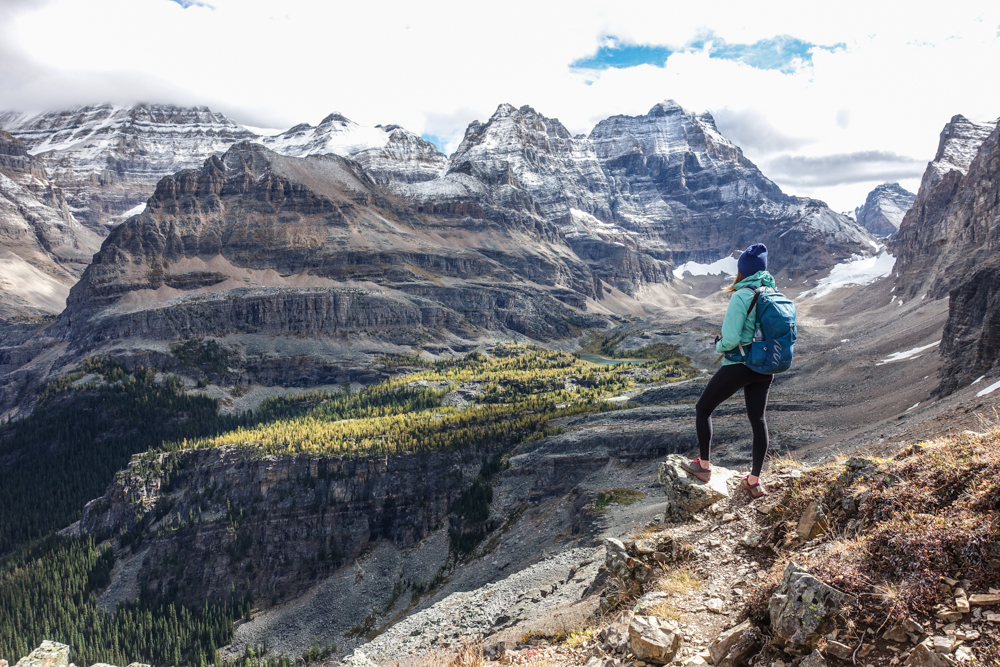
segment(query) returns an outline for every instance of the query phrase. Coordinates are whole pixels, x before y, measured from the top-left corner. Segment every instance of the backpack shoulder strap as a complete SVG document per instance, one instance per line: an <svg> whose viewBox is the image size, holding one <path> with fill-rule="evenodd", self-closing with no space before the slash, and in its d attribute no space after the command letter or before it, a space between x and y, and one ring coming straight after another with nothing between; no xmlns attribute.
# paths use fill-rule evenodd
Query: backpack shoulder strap
<svg viewBox="0 0 1000 667"><path fill-rule="evenodd" d="M747 309L746 313L747 317L756 305L761 293L764 289L764 287L756 288L748 285L743 287L743 289L749 289L753 291L754 295Z"/></svg>

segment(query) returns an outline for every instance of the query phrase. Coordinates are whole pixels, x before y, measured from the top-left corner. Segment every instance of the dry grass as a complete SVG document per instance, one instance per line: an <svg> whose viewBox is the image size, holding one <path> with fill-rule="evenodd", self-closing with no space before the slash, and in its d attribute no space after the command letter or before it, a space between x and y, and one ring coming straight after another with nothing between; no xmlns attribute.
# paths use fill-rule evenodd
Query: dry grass
<svg viewBox="0 0 1000 667"><path fill-rule="evenodd" d="M441 650L435 651L413 661L397 662L392 663L392 667L482 667L486 664L481 647L477 644L463 641L459 647L451 650Z"/></svg>
<svg viewBox="0 0 1000 667"><path fill-rule="evenodd" d="M702 588L702 582L696 574L689 569L680 567L668 570L665 574L657 580L655 586L657 590L675 595L683 595L691 591L698 590Z"/></svg>
<svg viewBox="0 0 1000 667"><path fill-rule="evenodd" d="M682 615L669 600L660 600L645 608L642 613L652 615L667 620L672 620L677 621L681 620Z"/></svg>
<svg viewBox="0 0 1000 667"><path fill-rule="evenodd" d="M942 576L970 580L972 592L984 592L1000 578L1000 429L995 426L988 432L962 434L906 447L890 458L869 458L873 464L854 474L844 466L844 459L807 471L787 487L780 501L784 511L772 513L771 540L781 545L786 537L794 544L794 525L809 500L823 501L830 523L823 548L807 553L785 553L773 567L768 581L750 596L745 614L756 620L763 620L767 600L787 561L793 558L821 579L855 596L856 605L843 611L848 620L860 624L881 625L914 613L929 615L937 603L950 603L950 595L938 587Z"/></svg>

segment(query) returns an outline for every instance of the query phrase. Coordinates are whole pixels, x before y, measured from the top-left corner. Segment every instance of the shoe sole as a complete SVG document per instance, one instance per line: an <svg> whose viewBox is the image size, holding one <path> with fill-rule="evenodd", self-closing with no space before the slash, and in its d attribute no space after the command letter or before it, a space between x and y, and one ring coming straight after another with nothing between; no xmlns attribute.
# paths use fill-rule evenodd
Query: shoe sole
<svg viewBox="0 0 1000 667"><path fill-rule="evenodd" d="M753 499L758 499L768 494L766 491L762 491L758 488L755 494L754 488L745 483L745 481L741 481L740 488L749 492Z"/></svg>
<svg viewBox="0 0 1000 667"><path fill-rule="evenodd" d="M694 470L690 468L684 464L679 465L684 471L698 479L698 480L706 483L710 481L711 476L711 472L701 472Z"/></svg>

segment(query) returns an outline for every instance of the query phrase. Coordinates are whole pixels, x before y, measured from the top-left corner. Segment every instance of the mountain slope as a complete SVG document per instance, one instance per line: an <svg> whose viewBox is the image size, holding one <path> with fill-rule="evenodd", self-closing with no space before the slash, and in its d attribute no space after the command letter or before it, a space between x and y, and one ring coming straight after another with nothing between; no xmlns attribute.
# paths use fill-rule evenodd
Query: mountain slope
<svg viewBox="0 0 1000 667"><path fill-rule="evenodd" d="M904 216L914 202L916 195L900 187L898 183L886 183L878 186L868 194L865 204L855 209L854 216L859 223L874 235L880 237L887 237L892 235L898 230Z"/></svg>
<svg viewBox="0 0 1000 667"><path fill-rule="evenodd" d="M0 129L0 319L58 313L63 309L70 288L79 277L100 245L100 237L77 222L69 210L61 190L50 183L42 161L29 155L23 143Z"/></svg>
<svg viewBox="0 0 1000 667"><path fill-rule="evenodd" d="M82 350L123 341L157 340L210 335L296 336L308 332L319 335L368 337L389 346L418 344L424 340L475 338L490 330L513 330L538 339L568 336L572 327L600 323L558 300L583 308L586 292L593 294L593 277L555 233L515 219L505 223L417 215L375 183L356 163L334 155L316 155L301 159L281 156L258 145L241 142L220 158L210 157L200 170L186 170L160 181L144 212L115 228L73 292L56 332Z"/></svg>

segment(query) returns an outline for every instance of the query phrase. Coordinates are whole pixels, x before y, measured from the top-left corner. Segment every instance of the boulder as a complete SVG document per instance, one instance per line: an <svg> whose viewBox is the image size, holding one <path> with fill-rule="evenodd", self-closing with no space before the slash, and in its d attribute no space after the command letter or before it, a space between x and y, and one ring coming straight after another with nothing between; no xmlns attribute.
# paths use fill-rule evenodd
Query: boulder
<svg viewBox="0 0 1000 667"><path fill-rule="evenodd" d="M829 522L827 518L826 509L822 502L812 501L807 506L798 523L796 532L801 541L807 541L821 534L827 530L829 526Z"/></svg>
<svg viewBox="0 0 1000 667"><path fill-rule="evenodd" d="M852 661L854 649L849 646L834 640L828 640L826 650L828 654L845 661Z"/></svg>
<svg viewBox="0 0 1000 667"><path fill-rule="evenodd" d="M818 649L808 655L799 663L799 667L827 667L828 664Z"/></svg>
<svg viewBox="0 0 1000 667"><path fill-rule="evenodd" d="M69 656L70 646L52 641L43 641L37 649L27 656L22 658L14 667L68 667L69 663Z"/></svg>
<svg viewBox="0 0 1000 667"><path fill-rule="evenodd" d="M604 647L607 652L615 654L625 653L629 647L629 637L626 632L616 625L610 625L601 631L598 637L602 642Z"/></svg>
<svg viewBox="0 0 1000 667"><path fill-rule="evenodd" d="M924 634L924 630L920 623L910 617L895 625L883 634L883 638L898 643L905 643L909 641L916 643L920 642L920 637Z"/></svg>
<svg viewBox="0 0 1000 667"><path fill-rule="evenodd" d="M682 637L674 624L654 616L639 616L634 616L629 626L629 634L632 653L637 659L648 663L661 664L666 664L672 661L680 649L683 642Z"/></svg>
<svg viewBox="0 0 1000 667"><path fill-rule="evenodd" d="M708 648L712 663L718 665L726 656L732 647L739 643L743 636L753 627L748 619L740 624L722 632L710 643Z"/></svg>
<svg viewBox="0 0 1000 667"><path fill-rule="evenodd" d="M706 483L696 479L682 469L681 464L686 462L684 457L675 454L669 456L659 464L658 481L663 485L667 500L667 508L663 518L671 520L687 520L694 514L720 500L729 497L727 481L738 473L722 467L713 467L711 480Z"/></svg>
<svg viewBox="0 0 1000 667"><path fill-rule="evenodd" d="M605 567L614 575L622 579L628 579L631 575L631 571L627 563L631 558L625 546L620 540L613 538L606 537L601 539L606 551Z"/></svg>
<svg viewBox="0 0 1000 667"><path fill-rule="evenodd" d="M974 594L968 597L969 604L973 606L988 606L1000 604L1000 594Z"/></svg>
<svg viewBox="0 0 1000 667"><path fill-rule="evenodd" d="M925 644L919 644L911 652L907 660L903 663L905 667L951 667L950 663L940 654L935 652Z"/></svg>
<svg viewBox="0 0 1000 667"><path fill-rule="evenodd" d="M787 566L781 582L769 600L769 610L772 628L776 634L792 645L813 648L829 624L830 620L840 609L846 594L829 586L792 562Z"/></svg>

